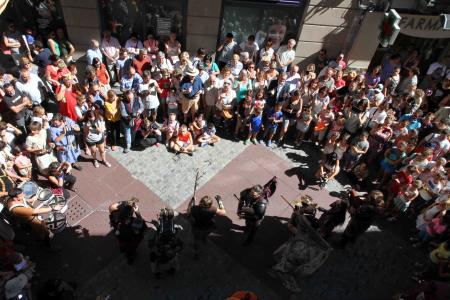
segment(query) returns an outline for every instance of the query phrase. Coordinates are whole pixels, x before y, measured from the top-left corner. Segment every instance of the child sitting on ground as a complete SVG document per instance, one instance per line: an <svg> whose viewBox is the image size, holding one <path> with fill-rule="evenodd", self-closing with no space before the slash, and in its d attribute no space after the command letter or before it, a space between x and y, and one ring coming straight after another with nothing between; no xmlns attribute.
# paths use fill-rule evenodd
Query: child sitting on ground
<svg viewBox="0 0 450 300"><path fill-rule="evenodd" d="M220 141L220 139L216 134L216 130L215 126L211 121L208 125L203 128L202 133L198 138L197 141L200 145L201 147L208 146L206 145L214 146L214 144Z"/></svg>
<svg viewBox="0 0 450 300"><path fill-rule="evenodd" d="M174 113L170 113L168 118L164 123L161 129L160 128L161 132L165 134L165 142L167 147L169 146L170 140L177 134L180 125L176 118L176 114Z"/></svg>

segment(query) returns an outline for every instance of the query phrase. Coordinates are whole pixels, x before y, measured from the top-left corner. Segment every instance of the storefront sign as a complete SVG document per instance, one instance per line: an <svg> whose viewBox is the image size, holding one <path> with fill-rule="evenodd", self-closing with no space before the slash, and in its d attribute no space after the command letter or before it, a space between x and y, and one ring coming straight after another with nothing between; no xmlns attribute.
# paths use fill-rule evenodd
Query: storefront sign
<svg viewBox="0 0 450 300"><path fill-rule="evenodd" d="M439 16L429 16L417 15L401 14L402 19L399 24L401 31L399 31L403 34L420 38L450 38L450 30L443 30L441 22Z"/></svg>

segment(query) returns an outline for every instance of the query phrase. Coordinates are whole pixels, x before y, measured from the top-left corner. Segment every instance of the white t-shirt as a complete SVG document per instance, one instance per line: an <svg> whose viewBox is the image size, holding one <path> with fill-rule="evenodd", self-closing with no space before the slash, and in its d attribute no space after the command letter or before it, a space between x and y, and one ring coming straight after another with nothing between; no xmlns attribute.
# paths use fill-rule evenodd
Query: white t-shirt
<svg viewBox="0 0 450 300"><path fill-rule="evenodd" d="M266 56L270 58L270 60L272 60L274 52L274 49L272 48L266 49L265 47L260 50L260 58L263 58L261 57Z"/></svg>
<svg viewBox="0 0 450 300"><path fill-rule="evenodd" d="M41 104L42 100L42 93L41 89L44 85L44 84L37 74L30 73L29 76L30 76L29 81L25 83L22 79L19 79L16 84L17 89L21 92L29 97L33 104L37 105Z"/></svg>
<svg viewBox="0 0 450 300"><path fill-rule="evenodd" d="M282 46L278 49L277 54L279 56L279 60L282 65L283 66L287 66L289 61L293 61L295 57L295 52L293 49L289 50L288 50L286 45L285 45L283 46ZM277 66L280 67L281 67L281 65Z"/></svg>
<svg viewBox="0 0 450 300"><path fill-rule="evenodd" d="M376 126L378 124L382 124L384 123L387 116L387 112L385 111L378 110L378 112L376 107L372 107L369 111L369 119L371 119L370 123L368 124L370 128L372 128Z"/></svg>
<svg viewBox="0 0 450 300"><path fill-rule="evenodd" d="M245 41L240 44L240 47L243 52L248 52L249 54L250 60L256 54L259 49L259 47L257 43L255 41L251 44L250 45L248 41Z"/></svg>
<svg viewBox="0 0 450 300"><path fill-rule="evenodd" d="M159 100L157 95L156 86L158 86L158 84L155 80L151 79L149 83L143 83L139 85L139 92L148 91L149 91L150 94L145 97L142 98L143 103L145 109L155 109L160 105Z"/></svg>

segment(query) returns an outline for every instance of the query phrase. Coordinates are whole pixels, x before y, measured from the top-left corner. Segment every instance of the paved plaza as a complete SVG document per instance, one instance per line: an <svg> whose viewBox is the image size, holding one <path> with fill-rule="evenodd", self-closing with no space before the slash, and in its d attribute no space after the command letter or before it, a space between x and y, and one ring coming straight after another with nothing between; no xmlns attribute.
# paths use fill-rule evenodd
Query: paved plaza
<svg viewBox="0 0 450 300"><path fill-rule="evenodd" d="M109 295L115 299L223 299L236 290L251 290L264 299L389 299L394 293L410 287L412 283L408 278L413 270L413 262L423 260L426 255L410 247L401 227L379 222L370 228L366 234L344 250L335 249L322 267L309 278L298 278L302 292L294 294L283 287L279 280L271 277L268 271L274 262L271 253L290 237L285 224L293 210L281 200L280 195L292 200L300 194L310 194L323 208L336 199L337 193L345 189L347 182L344 175L329 183L324 190L312 184L305 190L300 190L298 186L300 176L308 182L316 168L321 153L311 145L305 144L301 150L276 148L270 149L261 145L245 145L224 140L215 146L198 149L192 157L170 153L162 146L124 155L121 151L109 152L114 167L95 169L89 161L82 162L83 171L75 173L78 178L78 193L70 200L69 221L71 226L56 238L65 250L57 254L48 254L30 246L32 250L39 252L36 261L41 268L41 279L58 277L78 283L78 292L81 299L94 299L99 295ZM167 277L157 280L152 277L149 265L149 252L146 241L141 244L137 261L130 267L119 253L115 238L110 231L107 208L111 202L127 199L134 195L141 200L139 206L144 218L148 220L156 218L157 211L164 206L171 206L181 214L176 218L184 228L181 234L184 246L181 256L181 270L172 277ZM188 201L193 193L195 174L198 169L202 175L197 192L197 196L221 194L228 216L217 219L217 228L204 248L200 259L194 261L189 225L184 216ZM237 201L233 195L250 186L266 182L274 176L279 178L278 189L270 201L266 216L253 244L243 247L242 227L245 223L236 216ZM151 238L153 232L149 231L146 238Z"/></svg>

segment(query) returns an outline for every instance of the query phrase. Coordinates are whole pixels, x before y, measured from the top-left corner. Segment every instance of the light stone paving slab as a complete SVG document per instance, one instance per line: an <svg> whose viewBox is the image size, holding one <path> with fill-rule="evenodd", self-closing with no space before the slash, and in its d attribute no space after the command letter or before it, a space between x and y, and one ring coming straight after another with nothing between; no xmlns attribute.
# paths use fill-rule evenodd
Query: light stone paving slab
<svg viewBox="0 0 450 300"><path fill-rule="evenodd" d="M248 147L241 142L237 143L226 140L222 140L214 146L197 147L192 158L186 154L180 154L177 156L173 153L168 151L166 147L162 144L158 147L154 146L143 151L132 151L127 154L123 154L122 151L110 151L109 154L122 164L132 175L135 178L143 183L156 194L159 196L162 201L173 208L176 208L193 195L194 186L196 173L199 168L202 175L199 180L197 190L221 170Z"/></svg>

